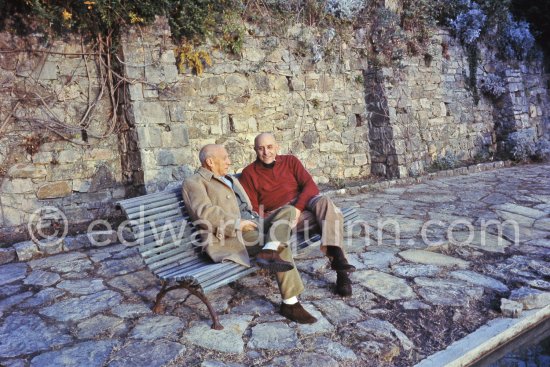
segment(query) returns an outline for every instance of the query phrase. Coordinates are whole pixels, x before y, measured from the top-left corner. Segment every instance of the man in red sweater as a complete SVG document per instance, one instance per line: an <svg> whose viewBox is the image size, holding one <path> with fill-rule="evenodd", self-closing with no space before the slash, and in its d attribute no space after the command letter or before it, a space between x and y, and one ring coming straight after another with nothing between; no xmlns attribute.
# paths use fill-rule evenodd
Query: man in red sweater
<svg viewBox="0 0 550 367"><path fill-rule="evenodd" d="M319 190L311 176L296 157L291 155L278 155L279 147L273 135L269 133L262 133L255 138L256 161L245 167L239 179L250 199L254 210L264 217L289 204L295 207L297 220L296 227L298 231L308 230L318 225L322 231L321 249L331 261L331 268L337 272L336 292L342 296L348 296L352 294L351 282L347 273L354 271L355 267L348 263L343 250L343 218L341 212L328 197L319 195Z"/></svg>

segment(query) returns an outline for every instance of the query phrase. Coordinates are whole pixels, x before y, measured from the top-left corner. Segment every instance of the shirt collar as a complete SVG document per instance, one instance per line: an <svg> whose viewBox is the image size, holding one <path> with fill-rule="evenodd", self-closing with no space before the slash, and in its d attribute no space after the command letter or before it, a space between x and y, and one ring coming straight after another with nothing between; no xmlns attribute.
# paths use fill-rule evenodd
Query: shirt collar
<svg viewBox="0 0 550 367"><path fill-rule="evenodd" d="M233 188L233 182L229 176L218 176L220 177L213 176L215 177L223 182L228 186L232 188Z"/></svg>
<svg viewBox="0 0 550 367"><path fill-rule="evenodd" d="M277 155L274 161L271 163L267 165L263 163L260 159L257 158L256 163L256 165L262 168L269 169L273 169L277 162L278 155Z"/></svg>

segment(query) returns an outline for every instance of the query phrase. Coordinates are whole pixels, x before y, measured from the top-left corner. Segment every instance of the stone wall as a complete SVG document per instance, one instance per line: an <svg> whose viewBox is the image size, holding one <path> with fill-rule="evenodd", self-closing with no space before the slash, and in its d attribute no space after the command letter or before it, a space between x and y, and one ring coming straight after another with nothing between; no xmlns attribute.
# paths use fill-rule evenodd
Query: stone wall
<svg viewBox="0 0 550 367"><path fill-rule="evenodd" d="M365 29L349 30L351 37L348 44L331 45L330 31L298 26L289 29L284 36L273 37L249 24L241 57L222 53L211 46L203 48L212 55L213 64L199 76L188 70L183 74L176 73L174 47L170 41L168 25L160 21L152 31L143 33L131 32L124 42L127 75L136 79L130 90L145 183L148 191L162 190L169 182L180 181L198 166L197 151L206 143L224 143L228 148L237 171L253 159L252 140L261 131L273 131L282 145L282 152L294 154L301 158L319 184L363 177L370 174L392 177L416 176L429 170L434 163L446 157L457 162L486 159L495 153L498 142L504 140L510 131L527 130L535 140L544 134L544 121L548 121L548 97L540 63L528 63L512 65L501 63L489 49L482 48L482 61L477 68L478 86L490 74L501 75L506 87L506 94L497 99L479 92L480 100L476 103L473 91L468 87L469 71L468 59L462 46L444 30L434 34L426 54L404 59L402 68L374 68L367 63ZM326 57L330 52L339 55L333 59Z"/></svg>
<svg viewBox="0 0 550 367"><path fill-rule="evenodd" d="M392 161L395 166L388 177L405 177L423 173L435 159L451 154L460 160L471 159L484 145L493 143L493 103L483 98L475 105L472 91L467 89L468 63L463 48L443 31L432 38L427 54L407 59L403 69L383 69L383 84L386 91L389 116L393 140L388 143L395 147L395 157ZM372 172L376 174L385 172Z"/></svg>
<svg viewBox="0 0 550 367"><path fill-rule="evenodd" d="M389 178L415 176L426 172L437 159L451 155L462 161L473 160L496 151L499 143L512 131L527 131L533 140L549 134L550 114L546 81L538 63L508 65L498 62L488 49L482 49L483 61L477 68L479 84L490 74L502 75L506 93L497 99L481 94L478 104L468 86L468 61L462 46L442 30L434 36L426 54L404 59L402 68L382 68L369 65L364 28L349 29L346 41L336 37L334 31L297 25L274 36L248 24L241 55L232 55L208 44L203 48L212 57L212 64L199 76L190 69L178 73L176 49L165 21L160 18L152 27L129 30L122 40L121 61L127 82L127 99L121 107L123 117L115 127L109 122L113 113L109 93L103 89L102 70L96 56L74 39L45 43L36 35L22 39L6 33L0 35L0 54L0 245L27 237L25 226L34 211L45 206L60 208L73 225L85 225L93 219L109 217L115 213L113 205L115 199L147 191L153 192L180 182L197 168L199 148L208 143L220 143L227 146L236 172L254 159L253 139L259 132L273 131L282 146L282 152L298 155L318 183L333 183L379 175ZM21 50L36 49L32 54Z"/></svg>
<svg viewBox="0 0 550 367"><path fill-rule="evenodd" d="M547 134L550 118L550 104L547 85L543 76L543 64L531 63L533 64L524 64L513 67L500 65L500 71L504 76L506 84L506 92L501 100L496 103L494 118L495 124L495 133L497 137L497 142L504 140L510 132L521 131L525 131L535 140L545 136L548 140Z"/></svg>
<svg viewBox="0 0 550 367"><path fill-rule="evenodd" d="M0 107L0 245L29 237L26 228L30 215L38 209L50 206L61 210L73 226L86 224L93 219L109 217L113 212L113 201L126 195L122 180L121 157L119 150L119 141L116 132L109 132L110 127L111 105L108 91L102 85L100 71L96 57L76 39L66 39L62 41L48 41L37 35L20 38L8 32L0 34ZM43 225L56 225L57 218ZM32 48L35 52L24 52Z"/></svg>
<svg viewBox="0 0 550 367"><path fill-rule="evenodd" d="M188 70L183 74L177 73L174 47L169 38L169 30L165 24L158 23L152 32L129 32L123 47L127 75L138 80L129 88L133 114L138 137L145 182L148 191L163 189L169 182L181 180L198 166L198 151L205 143L224 143L229 151L236 171L254 159L253 138L261 131L273 131L282 147L282 153L291 153L299 156L319 184L333 179L365 177L370 171L370 164L362 73L364 66L357 49L346 44L330 45L330 33L299 26L290 29L284 37L269 36L254 26L249 26L241 57L225 54L211 47L205 48L212 57L213 64L199 76ZM311 49L317 44L324 44L324 54L315 63ZM337 56L329 60L326 56L328 45L333 48Z"/></svg>
<svg viewBox="0 0 550 367"><path fill-rule="evenodd" d="M366 71L366 93L371 139L372 173L388 177L401 177L414 176L426 172L435 161L446 157L457 162L486 159L497 151L497 145L503 141L511 131L524 130L535 140L542 138L550 115L547 88L544 82L542 63L538 62L509 64L501 62L487 47L481 50L482 59L477 68L478 86L482 85L489 75L500 75L506 92L498 98L479 92L479 102L475 102L474 91L468 86L469 72L468 59L463 47L445 31L441 31L431 39L427 54L406 59L403 68L386 68Z"/></svg>

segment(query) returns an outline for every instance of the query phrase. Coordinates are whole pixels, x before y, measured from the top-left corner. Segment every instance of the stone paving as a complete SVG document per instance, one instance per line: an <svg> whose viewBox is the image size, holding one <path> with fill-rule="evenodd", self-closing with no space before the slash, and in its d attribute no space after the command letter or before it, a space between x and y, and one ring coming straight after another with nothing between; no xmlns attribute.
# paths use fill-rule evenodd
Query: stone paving
<svg viewBox="0 0 550 367"><path fill-rule="evenodd" d="M300 300L320 321L311 325L300 325L286 320L277 313L279 298L274 279L261 271L213 292L209 296L221 316L224 331L211 331L209 317L203 304L185 291L174 291L165 298L165 314L155 316L150 309L160 284L143 265L135 249L119 244L93 248L83 248L60 254L0 266L0 365L5 366L265 366L410 366L478 328L490 319L550 304L550 164L515 167L455 177L439 178L418 184L335 198L339 206L356 206L363 223L354 227L347 235L349 259L358 269L352 276L354 295L348 298L336 297L332 288L335 277L318 249L312 249L297 261L307 287ZM501 298L507 299L500 311Z"/></svg>

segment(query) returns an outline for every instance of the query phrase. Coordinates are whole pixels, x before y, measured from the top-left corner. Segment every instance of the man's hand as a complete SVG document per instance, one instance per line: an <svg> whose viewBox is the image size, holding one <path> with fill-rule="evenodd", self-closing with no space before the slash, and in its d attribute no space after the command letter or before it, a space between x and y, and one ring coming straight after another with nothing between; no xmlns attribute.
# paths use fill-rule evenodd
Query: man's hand
<svg viewBox="0 0 550 367"><path fill-rule="evenodd" d="M241 220L239 230L244 233L244 232L248 232L253 230L257 228L257 224L254 222L250 220Z"/></svg>
<svg viewBox="0 0 550 367"><path fill-rule="evenodd" d="M300 216L301 214L301 210L299 210L299 209L295 207L295 210L296 216L291 226L292 228L296 227L297 224Z"/></svg>

